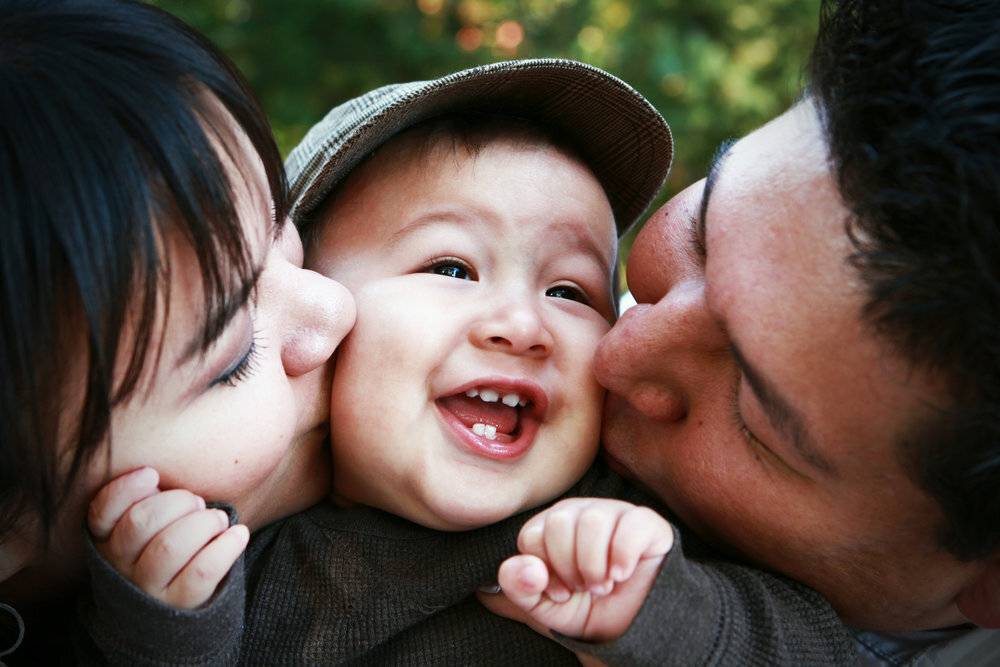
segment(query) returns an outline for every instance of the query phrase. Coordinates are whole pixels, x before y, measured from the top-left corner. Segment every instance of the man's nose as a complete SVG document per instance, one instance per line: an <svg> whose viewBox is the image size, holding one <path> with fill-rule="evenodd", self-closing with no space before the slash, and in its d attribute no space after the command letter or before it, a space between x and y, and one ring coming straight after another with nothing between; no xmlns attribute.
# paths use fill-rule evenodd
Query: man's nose
<svg viewBox="0 0 1000 667"><path fill-rule="evenodd" d="M637 303L656 303L668 293L674 285L686 280L701 280L703 272L701 250L696 242L698 235L694 233L697 226L703 182L697 182L674 197L653 214L641 229L629 251L627 273L629 289Z"/></svg>
<svg viewBox="0 0 1000 667"><path fill-rule="evenodd" d="M718 360L725 358L728 341L723 330L712 317L705 304L703 283L699 281L685 281L674 285L664 297L654 304L641 304L626 311L598 347L595 362L595 370L599 382L611 392L624 398L636 409L649 418L661 421L674 421L682 419L688 414L691 398L717 379Z"/></svg>

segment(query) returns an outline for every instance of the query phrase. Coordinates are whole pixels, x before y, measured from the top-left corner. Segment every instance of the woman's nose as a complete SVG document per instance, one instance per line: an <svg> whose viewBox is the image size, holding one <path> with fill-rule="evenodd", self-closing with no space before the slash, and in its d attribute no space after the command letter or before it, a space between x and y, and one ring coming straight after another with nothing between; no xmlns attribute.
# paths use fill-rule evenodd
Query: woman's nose
<svg viewBox="0 0 1000 667"><path fill-rule="evenodd" d="M726 359L727 337L706 308L703 283L694 281L677 283L658 303L635 306L626 311L600 343L595 357L595 372L599 382L611 392L622 397L648 418L663 421L675 421L686 417L693 398L717 381L720 360Z"/></svg>
<svg viewBox="0 0 1000 667"><path fill-rule="evenodd" d="M302 268L302 249L297 231L289 223L282 234L280 251L273 266L267 267L272 273L273 305L281 311L281 359L287 376L303 375L322 365L328 360L354 324L356 313L355 303L351 294L343 285L316 272Z"/></svg>
<svg viewBox="0 0 1000 667"><path fill-rule="evenodd" d="M290 291L287 306L286 329L281 351L282 362L287 376L303 375L324 364L333 354L339 344L354 325L356 313L354 299L348 290L341 284L310 270L295 268L297 275L295 282L296 288Z"/></svg>
<svg viewBox="0 0 1000 667"><path fill-rule="evenodd" d="M537 304L532 301L528 295L514 296L504 299L488 299L483 301L483 313L474 323L470 332L470 339L474 345L483 349L500 351L512 354L543 358L549 356L554 348L554 339Z"/></svg>

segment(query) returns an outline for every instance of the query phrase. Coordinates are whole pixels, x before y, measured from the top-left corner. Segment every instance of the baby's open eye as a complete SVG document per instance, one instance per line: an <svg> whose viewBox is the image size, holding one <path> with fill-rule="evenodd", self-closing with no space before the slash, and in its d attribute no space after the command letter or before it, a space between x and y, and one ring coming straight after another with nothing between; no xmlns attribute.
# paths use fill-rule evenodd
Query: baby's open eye
<svg viewBox="0 0 1000 667"><path fill-rule="evenodd" d="M547 289L545 295L549 297L566 299L586 304L591 303L586 294L581 289L568 285L558 285Z"/></svg>
<svg viewBox="0 0 1000 667"><path fill-rule="evenodd" d="M468 272L462 267L452 264L448 264L446 265L440 265L432 268L430 272L433 273L450 277L462 279L469 279Z"/></svg>
<svg viewBox="0 0 1000 667"><path fill-rule="evenodd" d="M429 264L424 270L428 273L465 280L476 280L476 276L472 267L465 262L456 258L441 258Z"/></svg>

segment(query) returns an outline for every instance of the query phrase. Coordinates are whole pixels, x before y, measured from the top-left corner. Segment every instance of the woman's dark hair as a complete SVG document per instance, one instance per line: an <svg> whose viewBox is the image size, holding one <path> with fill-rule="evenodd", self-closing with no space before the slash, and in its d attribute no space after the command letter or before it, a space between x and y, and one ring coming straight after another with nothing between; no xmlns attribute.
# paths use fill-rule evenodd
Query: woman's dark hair
<svg viewBox="0 0 1000 667"><path fill-rule="evenodd" d="M948 523L941 537L942 546L961 559L985 558L1000 549L1000 14L995 0L848 0L823 2L819 36L811 61L811 87L820 108L842 197L853 215L848 228L856 248L852 261L868 290L865 315L875 330L918 369L942 378L950 394L950 405L928 409L900 444L900 458L915 480L941 506Z"/></svg>
<svg viewBox="0 0 1000 667"><path fill-rule="evenodd" d="M142 372L157 356L153 336L158 314L162 317L171 268L163 251L167 234L178 234L191 245L199 263L205 297L202 345L207 346L220 332L225 305L252 289L255 269L234 206L231 187L216 147L231 151L236 126L245 132L264 164L279 224L285 219L288 205L283 167L264 113L238 71L208 40L171 15L153 6L128 0L6 0L0 4L0 217L3 227L0 264L0 542L24 515L40 520L47 537L63 495L108 435L112 408L136 392ZM219 102L235 120L235 125L220 112Z"/></svg>

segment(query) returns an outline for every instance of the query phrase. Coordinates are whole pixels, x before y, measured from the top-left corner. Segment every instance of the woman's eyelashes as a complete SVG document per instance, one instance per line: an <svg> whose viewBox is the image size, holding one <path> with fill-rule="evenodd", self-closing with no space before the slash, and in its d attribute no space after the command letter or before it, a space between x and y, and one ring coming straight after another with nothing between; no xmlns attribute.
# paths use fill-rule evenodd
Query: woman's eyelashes
<svg viewBox="0 0 1000 667"><path fill-rule="evenodd" d="M256 370L262 348L262 344L259 338L258 332L255 328L249 344L245 351L238 360L213 381L210 386L224 385L233 387L252 376Z"/></svg>

